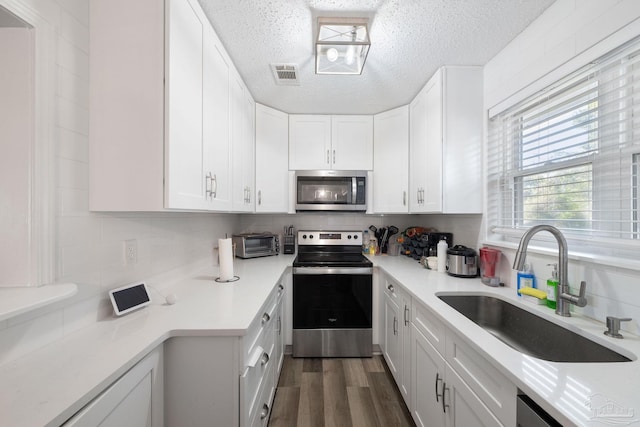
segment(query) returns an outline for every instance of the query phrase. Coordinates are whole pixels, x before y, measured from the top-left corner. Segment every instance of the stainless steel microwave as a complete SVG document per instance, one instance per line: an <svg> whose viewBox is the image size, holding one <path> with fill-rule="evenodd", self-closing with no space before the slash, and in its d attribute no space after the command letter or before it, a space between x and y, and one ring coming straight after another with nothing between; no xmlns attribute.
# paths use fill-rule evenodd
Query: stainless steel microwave
<svg viewBox="0 0 640 427"><path fill-rule="evenodd" d="M327 170L325 171L297 171L295 175L296 193L296 202L295 206L297 211L366 211L367 171L339 171Z"/></svg>
<svg viewBox="0 0 640 427"><path fill-rule="evenodd" d="M271 233L244 233L240 234L232 235L232 241L235 246L236 257L243 258L252 258L276 255L278 255L280 248L279 236Z"/></svg>

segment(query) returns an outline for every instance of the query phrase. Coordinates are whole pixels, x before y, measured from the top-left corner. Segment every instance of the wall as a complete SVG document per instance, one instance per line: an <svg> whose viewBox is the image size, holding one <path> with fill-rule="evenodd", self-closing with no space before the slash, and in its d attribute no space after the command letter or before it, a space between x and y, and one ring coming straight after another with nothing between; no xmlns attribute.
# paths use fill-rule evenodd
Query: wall
<svg viewBox="0 0 640 427"><path fill-rule="evenodd" d="M491 113L499 111L550 84L554 81L614 48L640 33L640 2L632 0L558 0L485 66L484 80L485 106ZM580 280L587 280L588 305L583 309L575 309L588 316L604 322L607 315L635 318L633 322L623 324L624 329L637 333L640 316L640 290L638 286L640 270L632 268L610 267L606 265L572 257L569 266L569 279L572 286L578 285ZM550 251L530 252L527 259L534 267L539 282L547 279L551 270L546 264L557 262L555 254L550 257ZM509 286L515 286L515 273L511 269L515 251L513 247L505 247L501 273Z"/></svg>
<svg viewBox="0 0 640 427"><path fill-rule="evenodd" d="M89 0L23 0L16 3L34 10L54 28L56 33L55 54L55 128L55 177L55 232L55 274L57 282L75 282L79 288L78 294L70 300L5 321L0 322L0 364L16 358L32 350L54 341L88 324L111 316L111 306L105 294L108 289L143 279L153 283L155 277L173 272L183 272L195 264L212 261L212 249L218 238L236 231L239 219L238 215L168 213L146 214L101 214L88 212L88 194L89 158L88 154L89 98ZM135 265L125 266L123 262L123 241L137 239L138 259Z"/></svg>

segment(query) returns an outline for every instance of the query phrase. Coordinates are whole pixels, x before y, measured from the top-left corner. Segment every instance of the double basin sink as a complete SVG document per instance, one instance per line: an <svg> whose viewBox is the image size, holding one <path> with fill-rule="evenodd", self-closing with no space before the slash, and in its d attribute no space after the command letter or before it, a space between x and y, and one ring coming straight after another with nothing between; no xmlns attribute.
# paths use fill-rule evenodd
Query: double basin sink
<svg viewBox="0 0 640 427"><path fill-rule="evenodd" d="M554 362L590 363L595 362L627 362L631 359L585 337L549 321L506 301L494 297L482 295L438 295L440 299L506 344L518 351L536 358Z"/></svg>

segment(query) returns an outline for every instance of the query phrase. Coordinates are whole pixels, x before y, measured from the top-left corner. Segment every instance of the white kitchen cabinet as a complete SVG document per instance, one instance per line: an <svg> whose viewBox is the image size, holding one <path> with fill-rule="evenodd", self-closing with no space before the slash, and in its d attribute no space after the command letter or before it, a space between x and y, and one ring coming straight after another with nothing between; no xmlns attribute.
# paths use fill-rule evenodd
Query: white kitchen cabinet
<svg viewBox="0 0 640 427"><path fill-rule="evenodd" d="M167 209L194 210L230 210L230 192L229 73L233 65L196 0L139 1L132 4L123 0L92 0L90 10L90 71L90 209L100 211L161 211Z"/></svg>
<svg viewBox="0 0 640 427"><path fill-rule="evenodd" d="M384 281L384 317L383 354L405 401L409 406L411 390L411 363L410 359L411 331L411 297L390 278L385 276Z"/></svg>
<svg viewBox="0 0 640 427"><path fill-rule="evenodd" d="M92 427L96 426L109 427L131 426L160 427L164 426L163 415L163 384L162 347L150 353L64 424L63 427Z"/></svg>
<svg viewBox="0 0 640 427"><path fill-rule="evenodd" d="M286 287L278 282L243 336L227 337L173 337L165 342L165 426L197 426L218 427L239 426L243 427L265 426L269 417L284 354L283 318Z"/></svg>
<svg viewBox="0 0 640 427"><path fill-rule="evenodd" d="M409 205L408 195L409 185L409 106L403 106L374 116L374 141L373 148L374 158L373 175L373 202L372 213L407 213Z"/></svg>
<svg viewBox="0 0 640 427"><path fill-rule="evenodd" d="M232 186L233 190L232 203L232 210L238 212L254 212L254 167L255 131L254 120L255 104L249 92L239 75L233 74L231 80L231 133L232 155Z"/></svg>
<svg viewBox="0 0 640 427"><path fill-rule="evenodd" d="M366 115L333 115L289 115L289 170L324 170L328 169L343 170L371 170L373 166L373 117Z"/></svg>
<svg viewBox="0 0 640 427"><path fill-rule="evenodd" d="M473 66L447 66L439 69L410 104L410 197L409 212L414 213L482 213L481 162L482 114L482 68Z"/></svg>
<svg viewBox="0 0 640 427"><path fill-rule="evenodd" d="M256 104L255 118L256 126L255 156L256 160L255 174L256 190L255 211L259 213L287 213L289 208L289 183L288 160L288 114L260 104Z"/></svg>

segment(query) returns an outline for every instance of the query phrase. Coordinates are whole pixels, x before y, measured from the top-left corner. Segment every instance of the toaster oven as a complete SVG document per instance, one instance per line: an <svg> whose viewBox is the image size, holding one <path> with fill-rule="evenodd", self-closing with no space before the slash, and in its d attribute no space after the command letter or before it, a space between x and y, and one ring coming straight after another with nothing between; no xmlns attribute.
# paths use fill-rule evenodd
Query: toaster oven
<svg viewBox="0 0 640 427"><path fill-rule="evenodd" d="M252 258L276 255L278 255L280 248L279 236L271 233L243 233L241 234L236 234L232 236L232 241L235 246L236 257L243 258Z"/></svg>

